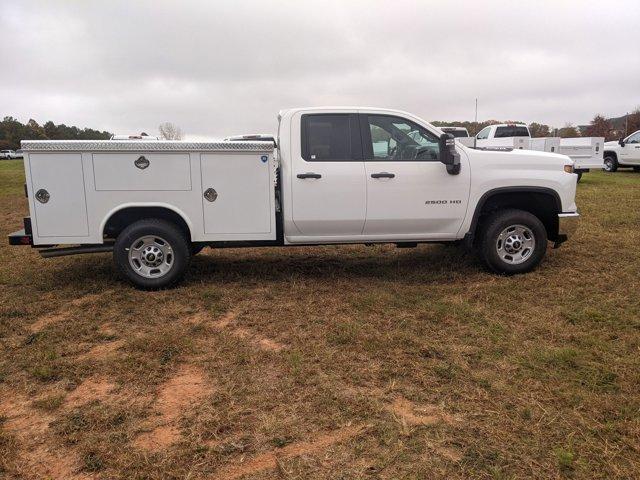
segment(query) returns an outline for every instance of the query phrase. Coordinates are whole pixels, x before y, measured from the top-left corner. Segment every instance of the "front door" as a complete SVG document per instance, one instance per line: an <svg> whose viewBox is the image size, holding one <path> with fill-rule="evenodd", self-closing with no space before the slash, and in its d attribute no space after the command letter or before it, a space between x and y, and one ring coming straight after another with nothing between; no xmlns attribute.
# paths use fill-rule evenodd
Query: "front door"
<svg viewBox="0 0 640 480"><path fill-rule="evenodd" d="M294 225L302 236L339 237L361 235L365 219L366 197L366 187L357 114L306 114L301 117L301 147L299 152L292 152L292 173L291 177L292 205L292 217Z"/></svg>
<svg viewBox="0 0 640 480"><path fill-rule="evenodd" d="M636 133L628 137L623 148L621 152L621 160L623 163L627 163L636 165L640 165L640 132L636 132Z"/></svg>
<svg viewBox="0 0 640 480"><path fill-rule="evenodd" d="M400 117L384 115L362 115L361 119L367 188L366 220L364 230L364 236L393 235L416 239L441 238L455 238L465 216L468 200L470 176L468 165L464 161L459 175L449 175L445 167L439 160L439 138L433 133L411 121Z"/></svg>

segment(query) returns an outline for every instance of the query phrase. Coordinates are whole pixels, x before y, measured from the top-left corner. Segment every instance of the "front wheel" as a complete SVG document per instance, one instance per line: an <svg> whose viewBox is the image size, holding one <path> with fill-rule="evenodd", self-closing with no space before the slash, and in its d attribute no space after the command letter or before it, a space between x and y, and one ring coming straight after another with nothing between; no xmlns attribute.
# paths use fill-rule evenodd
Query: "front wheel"
<svg viewBox="0 0 640 480"><path fill-rule="evenodd" d="M118 236L115 243L113 253L114 261L119 272L129 281L139 288L147 290L152 290L170 287L182 279L189 265L191 254L191 247L184 234L176 225L161 219L150 218L137 221L125 228Z"/></svg>
<svg viewBox="0 0 640 480"><path fill-rule="evenodd" d="M604 159L604 165L603 170L607 172L611 172L612 173L617 171L618 167L618 163L616 159L612 156L605 156Z"/></svg>
<svg viewBox="0 0 640 480"><path fill-rule="evenodd" d="M529 212L513 209L509 209L495 212L487 218L481 231L480 255L485 264L494 272L508 275L528 272L534 269L541 261L546 251L547 245L547 235L545 227L539 219Z"/></svg>

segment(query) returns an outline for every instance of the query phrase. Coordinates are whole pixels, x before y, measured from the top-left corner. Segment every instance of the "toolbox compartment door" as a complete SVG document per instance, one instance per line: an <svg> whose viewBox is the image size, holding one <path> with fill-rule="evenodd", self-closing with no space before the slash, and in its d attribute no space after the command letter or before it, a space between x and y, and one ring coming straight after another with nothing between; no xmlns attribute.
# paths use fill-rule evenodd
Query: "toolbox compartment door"
<svg viewBox="0 0 640 480"><path fill-rule="evenodd" d="M30 153L29 161L36 229L38 237L83 237L88 236L88 224L82 160L81 153Z"/></svg>
<svg viewBox="0 0 640 480"><path fill-rule="evenodd" d="M204 217L204 229L206 234L213 234L234 236L246 234L258 235L262 238L275 239L274 223L272 219L274 215L272 170L273 170L271 155L253 154L233 154L207 153L201 155L202 190L201 194Z"/></svg>
<svg viewBox="0 0 640 480"><path fill-rule="evenodd" d="M137 153L96 153L92 154L95 183L96 191L186 191L191 190L191 178L190 157L188 153Z"/></svg>

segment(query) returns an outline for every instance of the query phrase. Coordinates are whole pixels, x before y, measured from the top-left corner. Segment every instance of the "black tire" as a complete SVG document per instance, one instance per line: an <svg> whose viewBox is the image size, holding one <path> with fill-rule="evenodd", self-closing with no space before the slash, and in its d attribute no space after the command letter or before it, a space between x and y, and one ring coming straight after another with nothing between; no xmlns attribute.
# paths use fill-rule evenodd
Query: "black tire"
<svg viewBox="0 0 640 480"><path fill-rule="evenodd" d="M512 209L496 211L488 216L483 223L480 234L480 257L491 270L497 273L510 275L529 272L537 266L544 256L547 248L547 232L541 221L531 213L522 210ZM515 251L520 247L519 253Z"/></svg>
<svg viewBox="0 0 640 480"><path fill-rule="evenodd" d="M633 169L634 172L640 172L640 166L634 166Z"/></svg>
<svg viewBox="0 0 640 480"><path fill-rule="evenodd" d="M577 172L577 182L578 184L581 180L583 173L584 172Z"/></svg>
<svg viewBox="0 0 640 480"><path fill-rule="evenodd" d="M613 173L616 172L619 166L617 160L614 156L610 155L605 155L604 160L604 165L603 170L607 172Z"/></svg>
<svg viewBox="0 0 640 480"><path fill-rule="evenodd" d="M191 257L191 246L182 230L174 224L164 220L152 218L137 221L125 228L118 236L114 245L113 256L116 267L122 276L138 288L146 290L155 290L171 287L182 279L188 268ZM130 261L130 251L133 255Z"/></svg>

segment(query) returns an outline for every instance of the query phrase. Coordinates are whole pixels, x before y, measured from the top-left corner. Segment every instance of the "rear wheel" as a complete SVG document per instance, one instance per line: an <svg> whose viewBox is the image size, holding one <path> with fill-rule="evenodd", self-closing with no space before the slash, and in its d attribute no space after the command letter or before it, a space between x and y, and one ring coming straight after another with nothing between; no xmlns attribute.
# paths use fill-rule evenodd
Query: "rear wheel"
<svg viewBox="0 0 640 480"><path fill-rule="evenodd" d="M640 166L634 166L633 168L634 172L640 172Z"/></svg>
<svg viewBox="0 0 640 480"><path fill-rule="evenodd" d="M486 265L495 272L505 274L511 274L524 273L532 270L540 263L546 251L547 243L547 235L545 227L539 219L529 212L513 209L509 209L495 212L487 218L481 231L480 256Z"/></svg>
<svg viewBox="0 0 640 480"><path fill-rule="evenodd" d="M175 225L164 220L151 218L138 221L125 228L118 236L115 243L113 253L115 264L121 274L138 288L150 290L166 288L173 285L182 279L188 267L191 256L191 248L183 232Z"/></svg>
<svg viewBox="0 0 640 480"><path fill-rule="evenodd" d="M618 167L618 163L615 157L611 155L608 155L604 157L604 165L603 169L608 172L612 173L617 171Z"/></svg>

